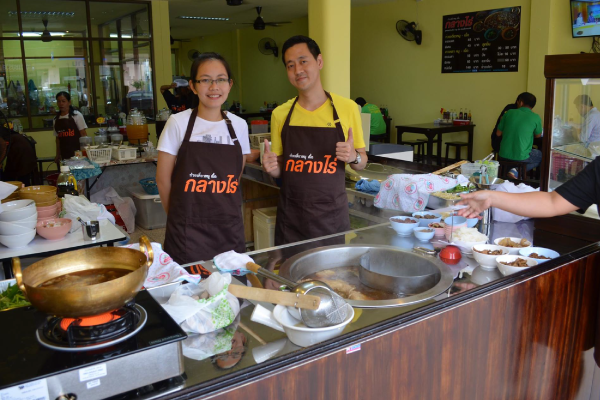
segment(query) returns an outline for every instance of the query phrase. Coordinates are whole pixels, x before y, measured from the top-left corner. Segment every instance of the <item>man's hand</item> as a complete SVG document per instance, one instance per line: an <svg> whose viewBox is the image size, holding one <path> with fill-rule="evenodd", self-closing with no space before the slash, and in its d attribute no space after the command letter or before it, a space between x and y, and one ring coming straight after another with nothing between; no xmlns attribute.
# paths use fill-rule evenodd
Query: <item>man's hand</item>
<svg viewBox="0 0 600 400"><path fill-rule="evenodd" d="M356 159L356 152L354 148L353 132L351 127L349 128L347 141L343 142L336 142L336 154L337 160L346 162L347 163L354 162Z"/></svg>
<svg viewBox="0 0 600 400"><path fill-rule="evenodd" d="M263 170L269 174L274 177L278 177L280 173L280 169L278 163L276 154L270 150L270 146L269 142L266 138L264 141L264 151L262 161Z"/></svg>
<svg viewBox="0 0 600 400"><path fill-rule="evenodd" d="M492 201L493 191L477 191L475 192L461 195L461 201L456 204L459 205L467 205L468 207L457 211L457 215L463 216L467 218L474 218L478 217L480 213L492 206Z"/></svg>

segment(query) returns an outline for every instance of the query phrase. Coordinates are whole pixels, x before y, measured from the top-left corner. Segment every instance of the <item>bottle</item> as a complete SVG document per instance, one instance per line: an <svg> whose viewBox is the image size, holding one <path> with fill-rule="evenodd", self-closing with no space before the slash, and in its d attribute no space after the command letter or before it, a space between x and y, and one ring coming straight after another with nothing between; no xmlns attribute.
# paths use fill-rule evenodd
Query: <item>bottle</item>
<svg viewBox="0 0 600 400"><path fill-rule="evenodd" d="M468 115L468 117L467 117L470 122L472 118L471 111L471 110L469 110Z"/></svg>
<svg viewBox="0 0 600 400"><path fill-rule="evenodd" d="M57 195L59 198L63 198L65 194L73 195L78 197L79 194L77 190L77 183L74 175L70 172L70 168L63 164L60 168L60 173L57 179Z"/></svg>
<svg viewBox="0 0 600 400"><path fill-rule="evenodd" d="M461 107L459 114L459 118L457 119L462 120L463 120L463 110Z"/></svg>

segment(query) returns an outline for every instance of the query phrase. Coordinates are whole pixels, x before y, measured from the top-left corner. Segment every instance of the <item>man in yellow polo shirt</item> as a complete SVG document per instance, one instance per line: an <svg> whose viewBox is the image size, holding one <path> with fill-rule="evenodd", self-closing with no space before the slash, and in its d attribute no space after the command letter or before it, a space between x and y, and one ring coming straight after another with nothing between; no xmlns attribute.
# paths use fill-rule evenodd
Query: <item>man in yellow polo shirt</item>
<svg viewBox="0 0 600 400"><path fill-rule="evenodd" d="M345 187L345 164L356 170L364 169L367 159L359 110L354 101L325 91L320 80L320 72L324 64L319 47L315 41L305 36L294 36L285 42L282 49L282 57L290 83L298 90L298 96L273 110L271 121L271 147L266 141L262 168L273 177L282 179L275 231L275 244L280 245L342 232L350 229L348 203Z"/></svg>

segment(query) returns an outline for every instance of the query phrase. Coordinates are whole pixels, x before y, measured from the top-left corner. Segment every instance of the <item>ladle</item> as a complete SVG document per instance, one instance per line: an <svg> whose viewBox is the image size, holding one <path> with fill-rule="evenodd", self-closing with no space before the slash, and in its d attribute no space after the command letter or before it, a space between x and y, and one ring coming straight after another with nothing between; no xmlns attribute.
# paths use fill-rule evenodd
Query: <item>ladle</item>
<svg viewBox="0 0 600 400"><path fill-rule="evenodd" d="M305 325L311 328L321 328L336 325L345 321L350 311L350 307L343 298L336 293L326 284L322 282L314 280L303 282L299 284L282 277L250 261L246 266L247 269L265 278L273 280L284 285L295 293L304 295L308 294L318 296L321 300L318 309L314 310L305 309L301 309L299 313Z"/></svg>

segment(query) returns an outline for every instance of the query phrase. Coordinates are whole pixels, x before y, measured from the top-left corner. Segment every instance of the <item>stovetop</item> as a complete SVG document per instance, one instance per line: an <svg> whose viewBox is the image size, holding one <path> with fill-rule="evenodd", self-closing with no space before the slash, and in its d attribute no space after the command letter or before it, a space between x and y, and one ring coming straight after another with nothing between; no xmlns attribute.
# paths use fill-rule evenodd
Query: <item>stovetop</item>
<svg viewBox="0 0 600 400"><path fill-rule="evenodd" d="M186 335L181 329L147 291L143 290L136 296L135 301L147 311L147 321L144 327L132 338L108 348L82 352L62 352L48 349L39 344L36 338L36 330L44 324L48 316L32 307L25 307L0 312L0 389L13 386L17 384L54 375L58 373L79 368L129 355L166 344L185 339Z"/></svg>

